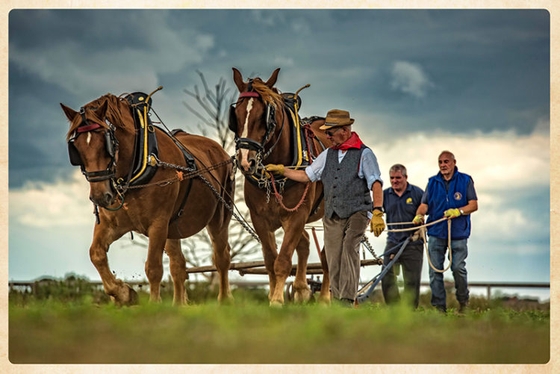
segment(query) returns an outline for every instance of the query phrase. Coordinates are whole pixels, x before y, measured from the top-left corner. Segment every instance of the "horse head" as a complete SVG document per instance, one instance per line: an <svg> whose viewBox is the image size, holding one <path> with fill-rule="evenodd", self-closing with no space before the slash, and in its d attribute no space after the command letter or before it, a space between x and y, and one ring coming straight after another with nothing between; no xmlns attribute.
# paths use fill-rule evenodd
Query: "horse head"
<svg viewBox="0 0 560 374"><path fill-rule="evenodd" d="M102 207L108 207L113 203L116 197L116 192L111 184L116 175L116 168L119 152L119 143L115 135L115 126L107 119L108 99L102 97L82 107L78 112L61 103L62 109L70 123L70 128L67 135L68 150L71 164L81 167L82 172L90 184L90 200L95 204Z"/></svg>
<svg viewBox="0 0 560 374"><path fill-rule="evenodd" d="M276 69L265 83L261 78L251 78L244 82L241 74L236 68L232 68L234 81L239 91L239 96L237 101L230 109L229 128L235 135L237 162L243 174L253 174L272 150L270 144L277 136L276 132L280 131L277 126L279 116L283 116L283 98L274 87L280 68Z"/></svg>

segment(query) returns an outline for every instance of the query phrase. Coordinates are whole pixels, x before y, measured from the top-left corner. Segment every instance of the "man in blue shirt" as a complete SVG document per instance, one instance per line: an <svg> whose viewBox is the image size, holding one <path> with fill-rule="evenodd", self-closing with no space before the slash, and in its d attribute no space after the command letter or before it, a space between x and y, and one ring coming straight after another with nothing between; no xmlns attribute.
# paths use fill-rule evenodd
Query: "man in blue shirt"
<svg viewBox="0 0 560 374"><path fill-rule="evenodd" d="M411 231L391 231L410 228L410 223L414 219L417 209L421 203L423 191L418 187L407 182L407 168L401 164L394 164L389 171L391 186L383 191L383 204L386 216L386 221L392 230L388 232L384 258L384 267L390 262L406 240L411 235ZM399 258L383 277L382 282L382 289L386 305L394 304L400 301L400 297L395 269L396 265L400 264L403 272L405 298L414 308L418 308L423 258L423 241L419 240L409 242ZM397 225L393 223L409 223L408 225Z"/></svg>
<svg viewBox="0 0 560 374"><path fill-rule="evenodd" d="M469 293L467 279L466 260L468 253L467 243L471 230L471 222L470 215L478 209L477 197L472 177L458 171L455 156L449 151L442 151L438 159L440 173L430 178L413 223L418 224L423 223L423 216L428 214L427 225L444 217L452 219L450 237L447 220L428 226L428 250L431 262L429 271L431 292L432 290L431 304L442 312L446 312L446 293L443 280L444 261L448 246L451 253L451 268L454 279L456 291L455 297L459 303L459 312L463 312L468 305Z"/></svg>

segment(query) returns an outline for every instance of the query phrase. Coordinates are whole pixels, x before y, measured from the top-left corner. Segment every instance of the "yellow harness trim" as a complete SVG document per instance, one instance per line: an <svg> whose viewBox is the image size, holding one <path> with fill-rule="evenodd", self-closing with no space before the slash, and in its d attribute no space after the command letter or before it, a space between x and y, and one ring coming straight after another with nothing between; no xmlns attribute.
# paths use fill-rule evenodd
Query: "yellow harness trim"
<svg viewBox="0 0 560 374"><path fill-rule="evenodd" d="M136 175L131 178L130 182L132 182L138 178L143 174L146 169L148 161L148 133L147 122L148 124L147 115L147 106L143 106L143 114L140 110L136 109L138 113L138 117L140 121L140 128L144 129L143 134L144 135L142 141L143 153L142 166L140 170Z"/></svg>
<svg viewBox="0 0 560 374"><path fill-rule="evenodd" d="M307 152L304 152L303 149L301 135L301 127L298 114L298 106L297 101L294 104L295 111L289 110L295 129L296 134L297 150L296 149L297 155L297 161L294 169L299 169L302 165L303 161L309 162Z"/></svg>

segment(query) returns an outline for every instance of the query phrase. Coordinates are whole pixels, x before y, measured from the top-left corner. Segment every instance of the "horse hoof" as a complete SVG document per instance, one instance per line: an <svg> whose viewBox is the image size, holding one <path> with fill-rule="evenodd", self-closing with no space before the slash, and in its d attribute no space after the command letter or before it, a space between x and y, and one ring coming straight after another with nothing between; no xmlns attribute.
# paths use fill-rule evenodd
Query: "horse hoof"
<svg viewBox="0 0 560 374"><path fill-rule="evenodd" d="M310 289L297 290L294 296L294 301L297 303L305 303L310 301L311 297L312 294Z"/></svg>
<svg viewBox="0 0 560 374"><path fill-rule="evenodd" d="M234 301L235 301L232 295L229 295L225 297L218 297L218 301L220 305L234 305Z"/></svg>
<svg viewBox="0 0 560 374"><path fill-rule="evenodd" d="M279 301L270 301L270 307L277 308L281 308L283 307L283 303Z"/></svg>
<svg viewBox="0 0 560 374"><path fill-rule="evenodd" d="M118 295L112 295L112 299L116 305L123 306L129 306L138 304L138 295L129 285L124 285Z"/></svg>
<svg viewBox="0 0 560 374"><path fill-rule="evenodd" d="M321 297L321 295L318 299L318 304L320 305L329 306L331 305L331 301L330 297Z"/></svg>

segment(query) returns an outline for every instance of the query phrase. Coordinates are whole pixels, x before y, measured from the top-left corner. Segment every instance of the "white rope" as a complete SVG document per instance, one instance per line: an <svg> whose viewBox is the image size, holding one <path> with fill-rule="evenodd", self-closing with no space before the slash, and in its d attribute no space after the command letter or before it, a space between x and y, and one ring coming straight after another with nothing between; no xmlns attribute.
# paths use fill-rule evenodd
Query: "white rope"
<svg viewBox="0 0 560 374"><path fill-rule="evenodd" d="M418 231L418 238L413 237L411 240L412 242L421 238L424 243L424 247L428 261L429 265L434 271L439 273L443 273L449 269L451 265L452 261L451 234L451 218L444 217L430 223L412 227L408 228L385 230L388 232L395 232ZM426 227L439 223L447 220L448 226L448 243L449 253L448 257L449 263L444 269L437 269L433 264L431 260L428 248L426 237ZM412 224L412 222L400 222L396 223L386 223L387 226L406 225ZM314 228L320 230L324 228L320 226L307 225L306 228Z"/></svg>
<svg viewBox="0 0 560 374"><path fill-rule="evenodd" d="M424 246L426 253L429 265L435 272L442 273L446 271L450 268L452 261L451 235L451 218L445 217L440 219L424 225L401 229L397 229L387 230L389 232L402 232L407 231L418 230L424 243ZM449 264L443 269L437 269L432 263L428 248L426 237L426 227L439 223L446 220L447 220L448 224L448 240L449 256L448 254ZM397 225L412 224L409 222L402 222L400 223L387 223L387 226L392 225Z"/></svg>

